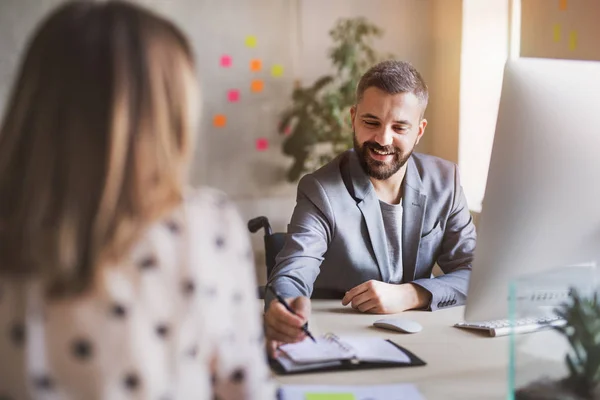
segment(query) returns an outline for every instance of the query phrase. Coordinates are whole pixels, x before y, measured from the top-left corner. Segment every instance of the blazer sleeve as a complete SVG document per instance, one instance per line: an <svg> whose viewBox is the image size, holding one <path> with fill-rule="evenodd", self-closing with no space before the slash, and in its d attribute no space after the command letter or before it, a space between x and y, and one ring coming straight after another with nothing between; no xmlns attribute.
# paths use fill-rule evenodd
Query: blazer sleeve
<svg viewBox="0 0 600 400"><path fill-rule="evenodd" d="M432 311L442 308L464 304L466 300L468 284L470 278L476 241L476 231L460 181L458 167L454 165L454 192L452 208L446 223L442 244L442 250L436 261L445 274L432 279L419 279L412 282L428 290L432 296L429 308Z"/></svg>
<svg viewBox="0 0 600 400"><path fill-rule="evenodd" d="M274 270L269 278L268 282L283 298L302 296L311 297L314 283L319 273L319 269L334 233L335 224L333 211L327 194L318 180L309 174L303 177L299 183L297 193L297 202L288 229L284 245L277 257ZM265 296L265 310L275 297L268 291Z"/></svg>

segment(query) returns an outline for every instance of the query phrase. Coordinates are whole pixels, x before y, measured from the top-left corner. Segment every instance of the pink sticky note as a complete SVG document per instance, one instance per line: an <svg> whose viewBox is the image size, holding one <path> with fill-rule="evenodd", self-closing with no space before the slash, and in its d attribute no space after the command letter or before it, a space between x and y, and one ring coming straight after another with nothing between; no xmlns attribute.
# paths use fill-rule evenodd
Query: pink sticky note
<svg viewBox="0 0 600 400"><path fill-rule="evenodd" d="M286 135L286 136L291 134L291 128L288 124L288 127L287 125L283 131L284 135Z"/></svg>
<svg viewBox="0 0 600 400"><path fill-rule="evenodd" d="M264 138L260 138L256 140L256 149L259 151L264 151L268 149L269 145L268 139Z"/></svg>
<svg viewBox="0 0 600 400"><path fill-rule="evenodd" d="M231 57L227 55L223 55L220 60L220 64L221 66L226 68L231 66L232 62L232 58Z"/></svg>
<svg viewBox="0 0 600 400"><path fill-rule="evenodd" d="M233 90L229 90L228 95L228 101L232 102L236 102L239 100L240 94L239 90L235 89L231 89Z"/></svg>

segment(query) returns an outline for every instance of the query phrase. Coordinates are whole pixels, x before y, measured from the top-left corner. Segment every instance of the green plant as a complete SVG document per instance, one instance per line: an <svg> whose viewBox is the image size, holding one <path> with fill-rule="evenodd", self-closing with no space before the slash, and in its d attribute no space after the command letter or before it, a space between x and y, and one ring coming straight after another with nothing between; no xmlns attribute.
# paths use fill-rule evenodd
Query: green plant
<svg viewBox="0 0 600 400"><path fill-rule="evenodd" d="M555 327L568 339L571 349L571 353L566 355L565 361L569 370L569 374L564 383L580 396L584 398L592 398L597 392L600 382L600 302L596 291L593 296L585 297L580 295L577 290L572 289L572 303L564 304L557 309L557 315L565 319L567 325L560 327Z"/></svg>
<svg viewBox="0 0 600 400"><path fill-rule="evenodd" d="M315 168L329 161L341 152L353 146L353 135L349 113L350 107L354 104L356 87L363 73L375 63L384 59L382 55L378 54L371 45L372 39L382 35L382 30L364 18L340 19L329 33L334 43L333 47L329 50L329 56L335 70L334 74L321 77L308 87L299 87L294 90L292 96L292 105L284 111L279 123L278 130L280 134L289 133L282 145L283 153L294 158L294 162L288 171L287 179L292 182L298 180L302 173Z"/></svg>
<svg viewBox="0 0 600 400"><path fill-rule="evenodd" d="M571 289L571 301L561 304L556 310L556 314L566 321L566 325L553 327L566 338L570 346L570 351L565 357L565 362L569 372L568 376L559 380L551 380L546 378L535 381L515 392L515 399L520 400L591 400L600 399L600 300L597 292L591 296L583 296L575 289Z"/></svg>

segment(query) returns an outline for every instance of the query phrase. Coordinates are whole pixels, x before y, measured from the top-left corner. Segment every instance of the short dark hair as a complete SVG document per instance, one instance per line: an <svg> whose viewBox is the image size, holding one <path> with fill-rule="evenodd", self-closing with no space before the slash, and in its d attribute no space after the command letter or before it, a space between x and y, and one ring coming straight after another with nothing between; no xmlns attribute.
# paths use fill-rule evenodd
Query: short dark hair
<svg viewBox="0 0 600 400"><path fill-rule="evenodd" d="M356 99L357 103L361 101L365 91L370 87L376 87L390 94L407 93L413 93L419 100L423 107L423 112L425 111L428 101L428 88L420 73L409 62L392 60L388 60L379 63L370 68L361 78L358 84L356 92Z"/></svg>

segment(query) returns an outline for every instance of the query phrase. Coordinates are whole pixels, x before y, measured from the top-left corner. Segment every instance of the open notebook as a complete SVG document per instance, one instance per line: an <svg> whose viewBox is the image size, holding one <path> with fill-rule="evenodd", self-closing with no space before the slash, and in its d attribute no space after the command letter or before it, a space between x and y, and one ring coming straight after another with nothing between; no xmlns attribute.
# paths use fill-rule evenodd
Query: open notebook
<svg viewBox="0 0 600 400"><path fill-rule="evenodd" d="M390 341L375 337L345 337L341 338L330 333L316 339L316 343L308 339L298 343L279 346L280 356L273 361L277 363L274 367L276 372L287 373L348 369L376 368L398 366L426 365L423 361L405 349Z"/></svg>

